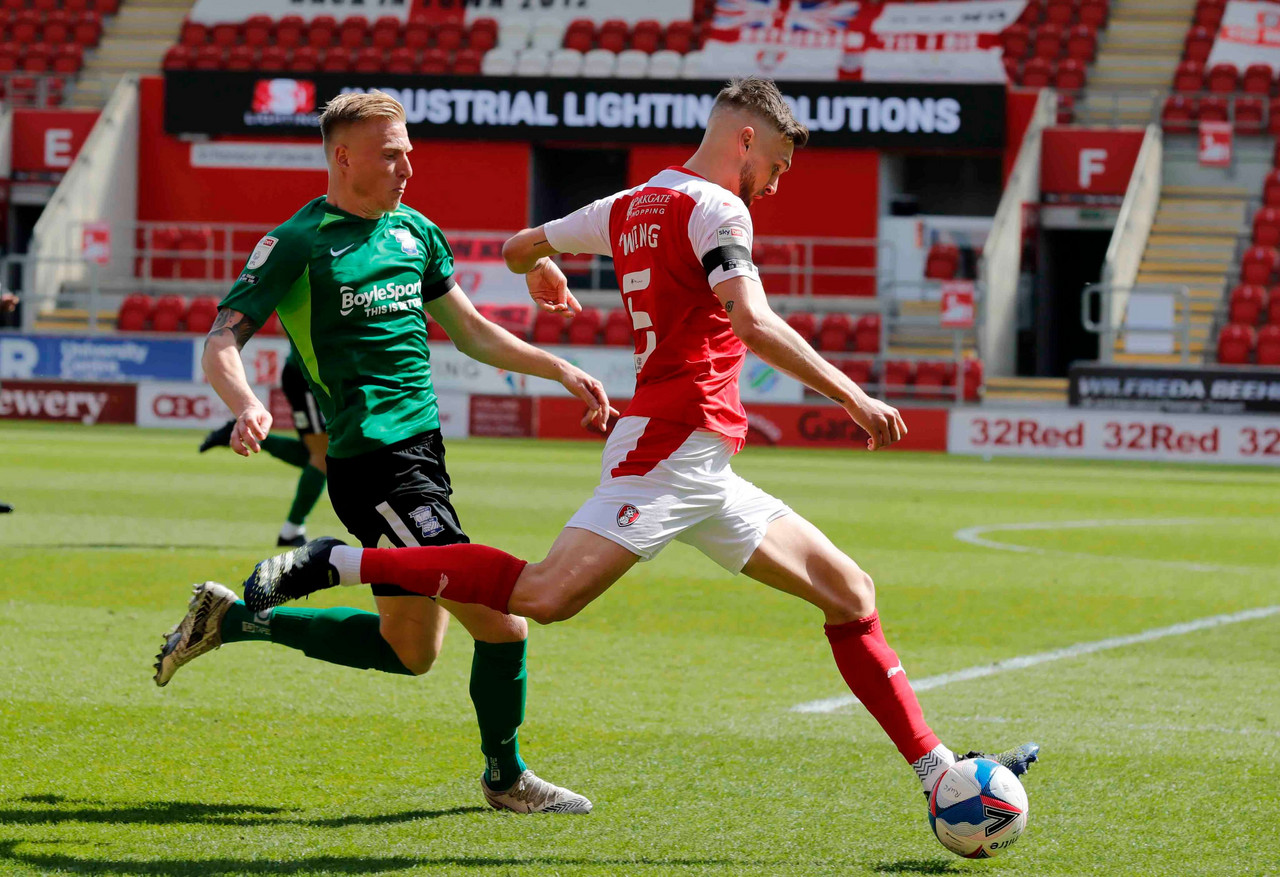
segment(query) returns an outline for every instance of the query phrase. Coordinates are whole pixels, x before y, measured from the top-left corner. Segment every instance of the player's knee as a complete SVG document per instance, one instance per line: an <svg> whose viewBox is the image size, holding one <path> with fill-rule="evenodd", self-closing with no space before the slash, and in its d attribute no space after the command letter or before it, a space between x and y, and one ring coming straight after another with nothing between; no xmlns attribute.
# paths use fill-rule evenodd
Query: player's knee
<svg viewBox="0 0 1280 877"><path fill-rule="evenodd" d="M847 622L867 617L875 611L875 594L874 583L870 575L854 564L851 569L843 571L839 586L835 591L834 605L828 611L829 621Z"/></svg>
<svg viewBox="0 0 1280 877"><path fill-rule="evenodd" d="M383 629L382 635L406 669L415 676L421 676L430 671L439 653L439 645L433 641L425 640L419 636L408 636L393 630Z"/></svg>
<svg viewBox="0 0 1280 877"><path fill-rule="evenodd" d="M309 465L322 473L327 475L326 456L324 453L318 454L312 453L309 459Z"/></svg>

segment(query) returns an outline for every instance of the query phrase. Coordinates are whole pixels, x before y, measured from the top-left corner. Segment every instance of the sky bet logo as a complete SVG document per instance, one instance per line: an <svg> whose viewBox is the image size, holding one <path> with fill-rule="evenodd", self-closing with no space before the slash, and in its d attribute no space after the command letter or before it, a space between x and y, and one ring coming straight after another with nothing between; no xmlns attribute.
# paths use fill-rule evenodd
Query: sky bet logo
<svg viewBox="0 0 1280 877"><path fill-rule="evenodd" d="M354 288L347 286L340 287L341 297L340 314L347 317L356 307L364 308L366 317L376 316L397 311L406 311L416 307L421 307L421 292L422 284L420 280L410 284L399 284L391 283L384 286L377 286L365 292L356 292Z"/></svg>

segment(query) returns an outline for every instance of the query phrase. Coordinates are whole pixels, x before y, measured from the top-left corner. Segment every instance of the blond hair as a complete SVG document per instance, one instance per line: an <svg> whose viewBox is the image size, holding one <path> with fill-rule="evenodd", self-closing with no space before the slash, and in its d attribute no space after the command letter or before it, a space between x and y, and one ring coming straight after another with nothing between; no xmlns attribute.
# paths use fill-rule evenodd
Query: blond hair
<svg viewBox="0 0 1280 877"><path fill-rule="evenodd" d="M394 98L383 92L375 90L367 93L347 93L338 95L328 102L319 118L322 139L327 144L335 131L343 127L372 119L388 119L404 122L406 117L403 106Z"/></svg>
<svg viewBox="0 0 1280 877"><path fill-rule="evenodd" d="M809 129L797 121L774 81L760 77L733 78L719 93L713 109L728 108L744 110L770 123L797 148L805 146L809 138Z"/></svg>

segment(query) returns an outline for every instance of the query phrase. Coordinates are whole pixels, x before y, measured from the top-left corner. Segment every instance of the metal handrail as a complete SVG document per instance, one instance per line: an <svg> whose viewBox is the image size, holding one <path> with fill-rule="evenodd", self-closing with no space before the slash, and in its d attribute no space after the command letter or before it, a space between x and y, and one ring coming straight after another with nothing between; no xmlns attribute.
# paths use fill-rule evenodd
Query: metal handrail
<svg viewBox="0 0 1280 877"><path fill-rule="evenodd" d="M1134 294L1165 294L1175 297L1181 306L1181 314L1175 330L1179 333L1181 341L1181 362L1190 362L1191 311L1190 307L1191 297L1188 286L1169 284L1115 287L1102 283L1086 285L1081 302L1081 319L1083 328L1100 336L1099 359L1105 362L1114 361L1116 335L1119 331L1127 335L1153 335L1164 336L1170 334L1171 327L1131 325L1127 324L1127 310L1118 327L1113 319L1112 298L1122 294L1127 301ZM1095 320L1091 314L1096 302L1101 318Z"/></svg>

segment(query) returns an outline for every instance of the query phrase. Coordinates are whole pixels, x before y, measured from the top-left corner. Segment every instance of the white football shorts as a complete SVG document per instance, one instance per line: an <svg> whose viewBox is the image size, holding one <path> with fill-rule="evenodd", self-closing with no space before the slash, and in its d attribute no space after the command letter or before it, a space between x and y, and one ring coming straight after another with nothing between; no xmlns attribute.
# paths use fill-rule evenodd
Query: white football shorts
<svg viewBox="0 0 1280 877"><path fill-rule="evenodd" d="M592 531L625 547L647 562L674 539L695 547L730 572L738 574L762 541L770 522L792 512L787 505L734 473L729 465L735 449L732 441L717 433L644 417L625 417L619 420L604 449L601 482L590 499L575 513L566 526Z"/></svg>

